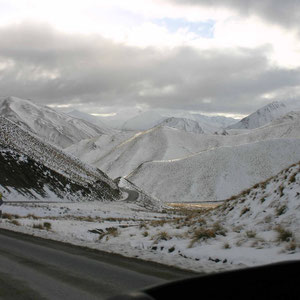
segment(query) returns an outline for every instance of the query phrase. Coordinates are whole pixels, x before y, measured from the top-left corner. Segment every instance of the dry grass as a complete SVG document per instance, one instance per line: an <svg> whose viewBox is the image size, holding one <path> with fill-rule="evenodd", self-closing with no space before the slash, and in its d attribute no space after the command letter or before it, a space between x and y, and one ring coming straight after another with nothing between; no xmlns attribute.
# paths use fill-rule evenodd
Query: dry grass
<svg viewBox="0 0 300 300"><path fill-rule="evenodd" d="M51 230L52 226L50 222L44 222L43 225L44 229L49 230Z"/></svg>
<svg viewBox="0 0 300 300"><path fill-rule="evenodd" d="M14 225L19 226L21 225L19 221L14 219L15 220L11 220L10 223Z"/></svg>
<svg viewBox="0 0 300 300"><path fill-rule="evenodd" d="M290 176L289 181L290 183L294 183L296 181L296 177L298 173L296 172Z"/></svg>
<svg viewBox="0 0 300 300"><path fill-rule="evenodd" d="M43 222L45 223L40 223L34 224L31 226L35 229L44 230L48 230L47 231L51 229L51 227L52 227L50 222Z"/></svg>
<svg viewBox="0 0 300 300"><path fill-rule="evenodd" d="M193 247L193 246L197 241L206 240L211 238L215 238L216 237L216 233L214 229L202 228L198 228L193 234L192 239L190 243L189 247Z"/></svg>
<svg viewBox="0 0 300 300"><path fill-rule="evenodd" d="M285 213L287 210L288 209L286 205L282 205L282 206L276 208L276 215L279 216Z"/></svg>
<svg viewBox="0 0 300 300"><path fill-rule="evenodd" d="M33 214L29 214L25 217L27 218L31 218L29 219L37 220L41 218L39 217L38 217Z"/></svg>
<svg viewBox="0 0 300 300"><path fill-rule="evenodd" d="M3 213L2 216L3 219L8 219L9 220L16 219L20 218L20 216L15 214Z"/></svg>
<svg viewBox="0 0 300 300"><path fill-rule="evenodd" d="M171 239L171 237L166 231L162 231L160 232L151 238L153 239L155 244L161 241L166 241Z"/></svg>
<svg viewBox="0 0 300 300"><path fill-rule="evenodd" d="M256 232L252 230L248 230L250 231L246 231L246 234L247 238L255 238L256 236Z"/></svg>
<svg viewBox="0 0 300 300"><path fill-rule="evenodd" d="M280 242L287 242L291 241L293 237L293 233L290 231L285 229L282 225L278 225L275 229L275 231L276 231L278 235L277 236L277 241Z"/></svg>
<svg viewBox="0 0 300 300"><path fill-rule="evenodd" d="M250 208L248 207L244 207L241 211L240 216L244 215L245 214L250 211Z"/></svg>
<svg viewBox="0 0 300 300"><path fill-rule="evenodd" d="M119 236L120 233L117 227L109 227L105 229L106 231L99 235L99 240L102 240L105 236L108 241L109 237L115 237Z"/></svg>
<svg viewBox="0 0 300 300"><path fill-rule="evenodd" d="M35 229L43 230L44 228L43 224L34 224L31 226Z"/></svg>
<svg viewBox="0 0 300 300"><path fill-rule="evenodd" d="M227 241L225 244L224 242L223 249L230 249L231 247L229 243Z"/></svg>

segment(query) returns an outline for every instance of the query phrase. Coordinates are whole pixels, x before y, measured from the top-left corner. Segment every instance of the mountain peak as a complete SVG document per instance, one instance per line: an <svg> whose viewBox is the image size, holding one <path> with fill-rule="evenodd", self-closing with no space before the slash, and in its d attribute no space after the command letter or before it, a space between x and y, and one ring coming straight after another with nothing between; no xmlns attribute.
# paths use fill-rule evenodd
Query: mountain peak
<svg viewBox="0 0 300 300"><path fill-rule="evenodd" d="M202 134L204 133L203 129L200 127L199 123L193 120L185 118L171 117L170 117L161 122L158 126L166 126L182 130L189 132L197 133Z"/></svg>
<svg viewBox="0 0 300 300"><path fill-rule="evenodd" d="M260 127L265 125L289 112L291 110L283 103L278 101L274 101L274 102L268 104L264 106L248 116L244 118L240 121L239 122L228 127L228 129L252 129Z"/></svg>
<svg viewBox="0 0 300 300"><path fill-rule="evenodd" d="M49 107L36 104L29 100L22 99L10 96L0 98L0 116L7 118L23 128L35 134L46 141L59 147L64 148L83 139L95 137L104 134L100 127L83 120L78 119L63 113L61 113Z"/></svg>

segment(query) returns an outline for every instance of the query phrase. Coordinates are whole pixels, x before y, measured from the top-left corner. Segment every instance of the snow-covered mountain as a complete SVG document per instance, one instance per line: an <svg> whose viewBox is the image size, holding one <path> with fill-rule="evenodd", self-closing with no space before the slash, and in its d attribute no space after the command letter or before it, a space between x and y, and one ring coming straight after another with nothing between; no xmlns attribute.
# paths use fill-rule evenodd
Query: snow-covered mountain
<svg viewBox="0 0 300 300"><path fill-rule="evenodd" d="M187 113L186 118L196 121L203 130L205 133L212 134L216 132L220 132L225 128L237 122L237 120L229 117L219 116L208 116L200 114L188 114Z"/></svg>
<svg viewBox="0 0 300 300"><path fill-rule="evenodd" d="M177 119L184 119L193 121L198 123L198 126L203 129L204 133L213 133L230 125L235 124L237 120L232 118L221 116L209 116L198 114L186 112L170 111L161 111L149 111L143 112L125 122L122 128L126 130L136 130L138 131L143 130L147 130L158 125L164 121L164 120L172 118Z"/></svg>
<svg viewBox="0 0 300 300"><path fill-rule="evenodd" d="M242 134L234 135L196 134L164 126L158 126L146 131L136 134L128 132L111 136L103 136L88 140L84 140L67 148L66 150L86 162L96 166L108 173L113 178L127 175L144 162L155 160L170 160L182 158L203 151L226 146L230 147L272 139L285 138L300 138L300 112L293 112L262 127L247 131L242 131Z"/></svg>
<svg viewBox="0 0 300 300"><path fill-rule="evenodd" d="M163 116L157 112L153 111L146 111L128 120L123 124L122 129L125 130L134 130L138 131L143 130L147 130L157 125L167 118Z"/></svg>
<svg viewBox="0 0 300 300"><path fill-rule="evenodd" d="M116 184L104 173L98 169L93 168L83 163L74 157L69 155L55 147L42 141L34 135L23 129L15 123L5 118L0 117L0 137L1 159L3 165L0 169L1 176L1 180L0 184L1 188L6 190L6 199L11 200L16 200L24 197L36 199L44 199L53 198L68 200L111 200L119 198L120 192Z"/></svg>
<svg viewBox="0 0 300 300"><path fill-rule="evenodd" d="M161 200L168 202L223 200L248 188L258 182L263 181L277 174L279 171L300 160L300 139L273 139L254 143L230 147L221 147L201 152L188 157L171 161L156 161L146 162L142 164L126 177L128 179L148 193Z"/></svg>
<svg viewBox="0 0 300 300"><path fill-rule="evenodd" d="M77 110L73 110L69 112L68 111L67 115L83 120L95 125L100 128L104 133L109 134L113 131L109 126L102 121L101 120L100 118Z"/></svg>
<svg viewBox="0 0 300 300"><path fill-rule="evenodd" d="M166 126L182 130L195 133L202 134L204 133L203 129L199 126L199 123L193 120L188 119L184 118L178 118L173 117L166 119L159 124L158 126Z"/></svg>
<svg viewBox="0 0 300 300"><path fill-rule="evenodd" d="M115 144L114 148L108 147L114 145L110 143L106 146L103 137L96 139L83 141L66 149L70 153L91 164L98 167L105 172L111 177L114 178L127 175L142 163L148 161L166 159L174 159L192 154L198 152L201 147L201 135L184 131L169 127L162 126L158 126L151 129L136 134L127 139ZM107 141L114 143L121 138L117 136L113 141L108 137Z"/></svg>
<svg viewBox="0 0 300 300"><path fill-rule="evenodd" d="M238 123L228 126L228 129L252 129L260 127L267 124L276 119L286 114L292 110L283 103L279 102L273 102L259 109L253 113L239 121Z"/></svg>
<svg viewBox="0 0 300 300"><path fill-rule="evenodd" d="M14 122L29 131L44 139L45 141L57 146L64 148L72 144L81 140L98 136L103 134L104 130L97 126L81 119L75 118L63 113L58 112L46 106L40 106L30 101L14 97L4 97L0 99L0 116L4 117Z"/></svg>

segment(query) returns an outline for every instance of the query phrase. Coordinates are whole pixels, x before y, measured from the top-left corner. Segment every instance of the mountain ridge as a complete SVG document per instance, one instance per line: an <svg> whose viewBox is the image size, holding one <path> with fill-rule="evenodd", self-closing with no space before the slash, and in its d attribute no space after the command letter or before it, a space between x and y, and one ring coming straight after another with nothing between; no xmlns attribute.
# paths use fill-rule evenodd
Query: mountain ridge
<svg viewBox="0 0 300 300"><path fill-rule="evenodd" d="M263 126L284 115L288 113L290 110L284 103L276 101L273 102L268 104L257 110L251 114L241 120L237 123L229 126L226 128L231 129L254 129Z"/></svg>
<svg viewBox="0 0 300 300"><path fill-rule="evenodd" d="M50 107L37 105L28 100L12 97L2 97L0 100L0 116L5 117L9 119L23 128L30 131L46 141L61 148L64 148L83 139L91 138L103 134L103 130L97 126L80 119L72 117L63 113L58 112Z"/></svg>

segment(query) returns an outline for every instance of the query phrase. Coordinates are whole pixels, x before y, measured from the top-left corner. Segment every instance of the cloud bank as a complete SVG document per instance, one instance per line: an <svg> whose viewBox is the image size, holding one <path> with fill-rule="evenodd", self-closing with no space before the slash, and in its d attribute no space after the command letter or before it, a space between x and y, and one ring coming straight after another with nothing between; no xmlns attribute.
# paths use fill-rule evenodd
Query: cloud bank
<svg viewBox="0 0 300 300"><path fill-rule="evenodd" d="M243 32L236 31L236 36L232 31L235 25L230 18L220 24L216 23L211 38L195 37L194 33L181 29L175 32L186 39L167 47L157 47L157 43L164 44L164 37L171 36L165 27L162 35L152 44L136 45L123 39L118 40L107 37L100 32L86 33L61 31L52 24L38 21L26 21L10 23L0 26L0 85L1 95L12 95L33 100L46 105L74 106L90 113L110 113L116 111L121 107L140 107L152 109L176 109L214 113L247 114L274 100L298 99L300 92L300 64L288 65L274 63L274 47L278 47L278 53L296 63L292 56L286 54L280 47L294 46L294 39L290 44L273 41L257 34L259 42L249 43L249 40L257 38L255 30L244 34L245 42L234 43L236 39L243 38ZM258 16L264 20L288 28L296 28L299 17L299 6L296 1L265 1L211 0L195 1L167 0L163 3L171 3L175 6L219 7L238 11L240 20L241 16ZM148 25L160 30L158 26L148 20ZM231 25L223 30L220 25ZM162 19L161 25L167 21ZM141 28L139 34L144 34ZM173 25L177 25L174 18ZM226 38L224 43L222 36Z"/></svg>

